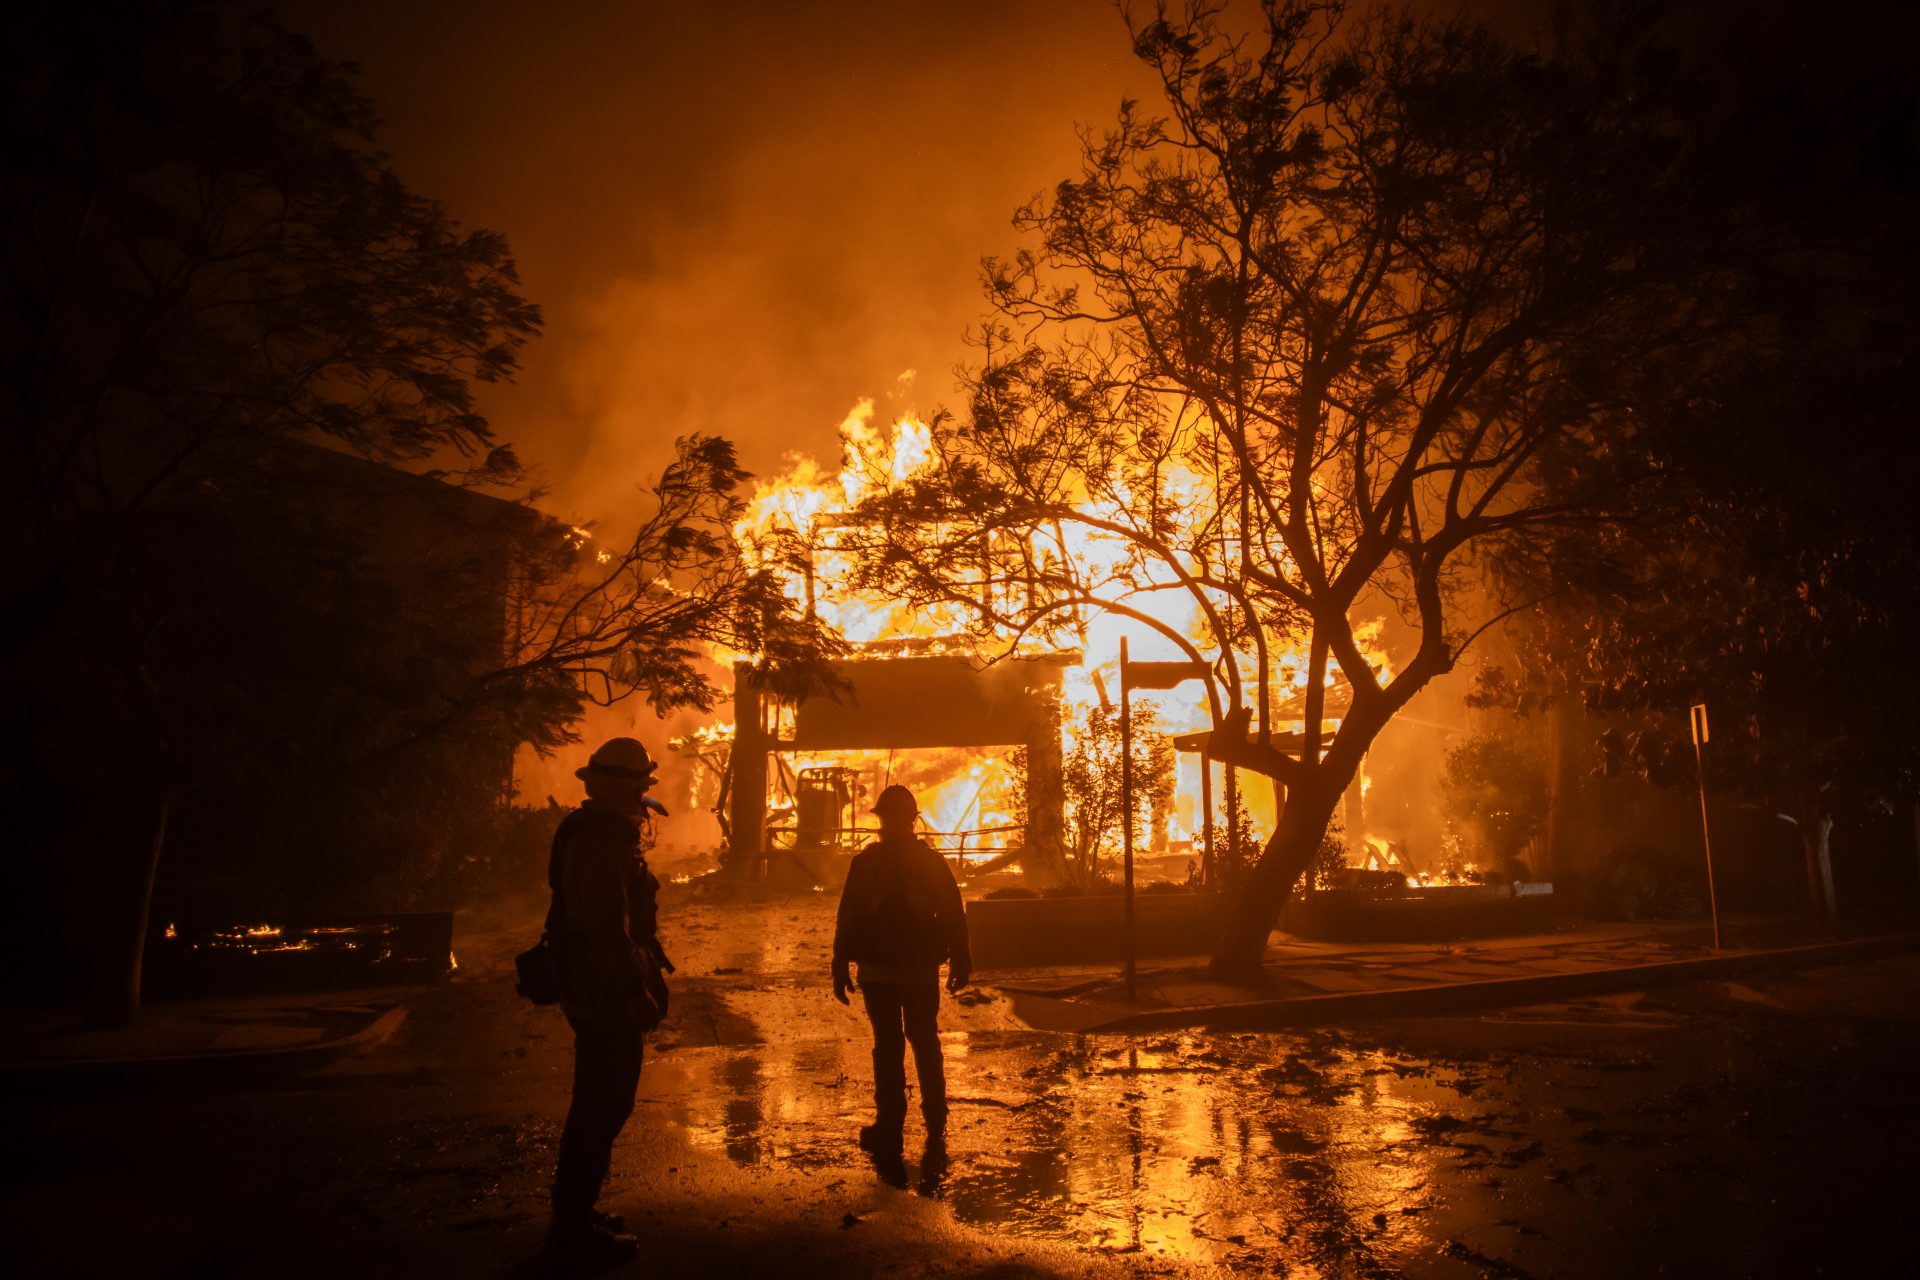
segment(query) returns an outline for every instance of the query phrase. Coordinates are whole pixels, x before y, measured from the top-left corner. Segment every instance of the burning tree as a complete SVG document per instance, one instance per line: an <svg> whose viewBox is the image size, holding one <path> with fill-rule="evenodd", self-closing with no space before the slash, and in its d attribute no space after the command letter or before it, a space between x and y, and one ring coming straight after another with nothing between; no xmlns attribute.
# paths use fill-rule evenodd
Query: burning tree
<svg viewBox="0 0 1920 1280"><path fill-rule="evenodd" d="M1685 178L1693 155L1644 32L1599 25L1551 56L1519 52L1483 28L1398 15L1350 18L1336 5L1267 0L1251 37L1228 32L1215 5L1128 20L1136 53L1160 74L1166 115L1124 102L1113 130L1084 138L1082 172L1016 215L1039 245L986 267L993 305L966 413L934 423L933 462L868 500L867 573L910 599L967 607L980 634L1007 642L1062 633L1091 611L1127 617L1205 669L1213 757L1271 778L1284 798L1276 828L1242 883L1213 960L1217 972L1243 978L1259 973L1267 936L1376 734L1485 628L1524 603L1482 585L1484 559L1619 505L1626 486L1581 484L1582 463L1633 429L1613 371L1645 364L1690 340L1717 305L1692 250L1712 232L1712 205ZM1409 625L1411 652L1394 668L1369 649L1365 623L1392 609Z"/></svg>

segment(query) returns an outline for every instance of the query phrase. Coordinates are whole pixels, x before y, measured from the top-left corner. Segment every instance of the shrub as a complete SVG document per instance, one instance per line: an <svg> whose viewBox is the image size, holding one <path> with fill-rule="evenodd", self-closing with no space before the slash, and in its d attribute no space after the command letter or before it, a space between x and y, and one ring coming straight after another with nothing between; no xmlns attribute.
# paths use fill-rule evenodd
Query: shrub
<svg viewBox="0 0 1920 1280"><path fill-rule="evenodd" d="M1589 909L1608 918L1628 920L1697 918L1705 914L1704 871L1694 856L1650 845L1629 845L1612 850L1587 880L1583 895Z"/></svg>
<svg viewBox="0 0 1920 1280"><path fill-rule="evenodd" d="M1515 856L1543 829L1548 805L1548 788L1540 752L1518 738L1513 730L1473 738L1448 752L1442 785L1449 828L1470 834L1472 861L1487 865Z"/></svg>

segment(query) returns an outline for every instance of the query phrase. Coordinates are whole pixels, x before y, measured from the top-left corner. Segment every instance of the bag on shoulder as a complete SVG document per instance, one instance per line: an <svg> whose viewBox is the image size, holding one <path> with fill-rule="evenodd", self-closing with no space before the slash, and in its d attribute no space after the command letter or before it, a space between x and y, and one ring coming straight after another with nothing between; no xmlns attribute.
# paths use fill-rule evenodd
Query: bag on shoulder
<svg viewBox="0 0 1920 1280"><path fill-rule="evenodd" d="M514 962L517 975L516 992L537 1006L549 1006L560 1002L564 996L564 984L559 956L544 934L534 947L516 956Z"/></svg>
<svg viewBox="0 0 1920 1280"><path fill-rule="evenodd" d="M560 897L559 860L562 847L570 836L584 825L608 819L590 810L577 809L564 819L556 830L551 842L547 876L550 893L550 903L541 938L533 947L515 956L516 992L536 1006L549 1006L560 1003L566 998L567 986L563 961L555 941L566 927Z"/></svg>

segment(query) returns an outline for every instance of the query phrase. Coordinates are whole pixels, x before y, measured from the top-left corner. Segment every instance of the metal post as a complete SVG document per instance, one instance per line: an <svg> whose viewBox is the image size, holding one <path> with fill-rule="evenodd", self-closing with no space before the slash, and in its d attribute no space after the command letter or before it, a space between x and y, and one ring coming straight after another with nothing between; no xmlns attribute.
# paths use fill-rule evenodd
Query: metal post
<svg viewBox="0 0 1920 1280"><path fill-rule="evenodd" d="M1239 793L1237 781L1237 766L1227 761L1223 770L1223 784L1226 790L1226 822L1225 845L1235 872L1242 872L1247 870L1238 863L1240 849L1237 843L1239 831Z"/></svg>
<svg viewBox="0 0 1920 1280"><path fill-rule="evenodd" d="M1132 819L1133 785L1132 774L1128 639L1124 635L1120 641L1121 725L1122 751L1123 891L1124 913L1124 978L1126 999L1131 1002L1135 999L1136 979L1134 913L1134 856Z"/></svg>
<svg viewBox="0 0 1920 1280"><path fill-rule="evenodd" d="M1690 716L1693 742L1695 747L1697 772L1702 817L1703 841L1709 884L1710 909L1713 932L1713 945L1716 950L1722 949L1721 923L1718 911L1715 878L1711 854L1706 783L1704 773L1704 748L1709 738L1706 703L1693 705Z"/></svg>
<svg viewBox="0 0 1920 1280"><path fill-rule="evenodd" d="M1920 800L1915 800L1911 807L1915 845L1916 860L1920 862Z"/></svg>
<svg viewBox="0 0 1920 1280"><path fill-rule="evenodd" d="M1200 755L1202 773L1201 777L1203 821L1202 884L1210 889L1219 887L1215 884L1214 838L1211 757L1203 750ZM1916 806L1916 833L1920 835L1920 806Z"/></svg>

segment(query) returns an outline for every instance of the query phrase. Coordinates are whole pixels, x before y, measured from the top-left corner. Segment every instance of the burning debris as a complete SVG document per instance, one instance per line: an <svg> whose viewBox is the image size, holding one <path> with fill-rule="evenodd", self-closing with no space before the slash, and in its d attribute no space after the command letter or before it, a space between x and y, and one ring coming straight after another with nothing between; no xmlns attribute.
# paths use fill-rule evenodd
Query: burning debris
<svg viewBox="0 0 1920 1280"><path fill-rule="evenodd" d="M155 947L152 959L154 989L178 994L207 991L243 991L262 992L425 982L444 976L457 967L452 948L453 913L398 913L378 917L299 920L245 924L168 924Z"/></svg>
<svg viewBox="0 0 1920 1280"><path fill-rule="evenodd" d="M1120 580L1125 539L1098 532L1113 503L1084 503L1087 520L1017 544L998 536L980 549L972 581L978 604L917 608L875 585L868 561L874 542L860 510L873 495L914 481L939 465L930 426L910 414L886 429L875 427L873 403L863 400L841 425L842 466L835 474L796 454L787 472L761 484L734 532L755 567L774 573L797 606L837 628L852 648L839 670L852 689L842 701L783 702L752 687L753 655L737 654L733 722L713 724L672 744L698 763L695 802L720 813L731 862L797 861L816 879L831 878L833 857L855 851L874 830L863 805L891 782L905 782L922 798L929 838L967 869L1058 879L1066 862L1062 833L1085 818L1089 797L1061 783L1063 761L1086 752L1117 704L1120 639L1127 637L1144 665L1219 650L1210 618L1168 572L1135 588L1126 596L1127 616L1093 607L1077 608L1066 626L1047 638L992 625L998 599L1024 590L1021 565L1066 561L1090 580ZM1212 861L1209 834L1273 824L1277 810L1270 788L1246 788L1209 750L1215 710L1189 691L1145 689L1135 695L1167 779L1163 788L1142 787L1143 850L1160 864L1148 878L1208 878ZM1265 657L1277 688L1275 746L1297 736L1310 666L1304 637ZM1364 770L1346 807L1357 851L1366 852L1361 798L1368 783ZM1376 625L1361 630L1367 658L1379 672L1388 668ZM1346 687L1329 669L1325 699L1336 726ZM1261 657L1250 651L1230 655L1245 670L1259 670ZM1100 845L1113 845L1118 809L1102 825ZM1184 471L1173 479L1197 490L1207 478Z"/></svg>

